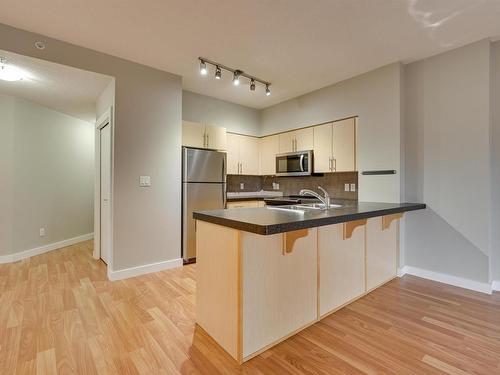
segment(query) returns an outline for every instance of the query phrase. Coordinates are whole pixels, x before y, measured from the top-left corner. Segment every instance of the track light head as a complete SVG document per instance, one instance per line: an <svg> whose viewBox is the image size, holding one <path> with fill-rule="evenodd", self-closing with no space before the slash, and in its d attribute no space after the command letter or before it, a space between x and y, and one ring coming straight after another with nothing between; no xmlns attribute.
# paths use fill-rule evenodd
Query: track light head
<svg viewBox="0 0 500 375"><path fill-rule="evenodd" d="M207 75L207 70L205 61L201 60L200 61L200 74L203 75Z"/></svg>
<svg viewBox="0 0 500 375"><path fill-rule="evenodd" d="M239 70L235 70L233 74L233 85L238 86L240 83L240 76L242 72Z"/></svg>
<svg viewBox="0 0 500 375"><path fill-rule="evenodd" d="M266 96L270 96L271 94L271 90L270 92L269 86L270 85L266 84Z"/></svg>
<svg viewBox="0 0 500 375"><path fill-rule="evenodd" d="M255 91L255 81L252 77L250 84L250 89L251 91Z"/></svg>
<svg viewBox="0 0 500 375"><path fill-rule="evenodd" d="M215 75L215 79L220 80L221 78L221 70L219 66L216 66Z"/></svg>

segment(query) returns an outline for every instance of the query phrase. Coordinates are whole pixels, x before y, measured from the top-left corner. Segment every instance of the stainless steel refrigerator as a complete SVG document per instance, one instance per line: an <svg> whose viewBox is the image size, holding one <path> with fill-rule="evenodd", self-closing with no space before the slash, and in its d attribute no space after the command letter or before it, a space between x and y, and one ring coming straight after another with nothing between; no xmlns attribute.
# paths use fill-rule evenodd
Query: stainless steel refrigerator
<svg viewBox="0 0 500 375"><path fill-rule="evenodd" d="M202 210L221 209L225 208L226 202L226 153L215 151L182 147L182 242L184 263L194 262L196 258L196 247L195 224L193 217L193 211Z"/></svg>

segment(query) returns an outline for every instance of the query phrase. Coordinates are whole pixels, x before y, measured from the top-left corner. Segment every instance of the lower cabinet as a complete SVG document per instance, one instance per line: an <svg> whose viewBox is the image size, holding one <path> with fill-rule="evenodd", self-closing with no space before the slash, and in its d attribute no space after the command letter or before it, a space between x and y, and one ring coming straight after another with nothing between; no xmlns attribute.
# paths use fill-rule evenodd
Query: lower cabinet
<svg viewBox="0 0 500 375"><path fill-rule="evenodd" d="M367 291L370 291L397 276L397 268L399 245L399 221L401 214L382 216L369 219L366 228L366 281Z"/></svg>
<svg viewBox="0 0 500 375"><path fill-rule="evenodd" d="M263 236L241 231L242 267L243 271L242 278L243 354L243 359L282 339L291 333L298 330L315 321L317 316L317 228L267 236Z"/></svg>
<svg viewBox="0 0 500 375"><path fill-rule="evenodd" d="M227 202L227 209L242 208L265 207L265 202L261 200L252 200L250 201L239 201Z"/></svg>
<svg viewBox="0 0 500 375"><path fill-rule="evenodd" d="M326 226L318 228L319 283L319 315L322 316L340 307L365 293L365 228L366 220L362 220L364 221L344 223ZM351 226L354 224L359 224L354 227Z"/></svg>

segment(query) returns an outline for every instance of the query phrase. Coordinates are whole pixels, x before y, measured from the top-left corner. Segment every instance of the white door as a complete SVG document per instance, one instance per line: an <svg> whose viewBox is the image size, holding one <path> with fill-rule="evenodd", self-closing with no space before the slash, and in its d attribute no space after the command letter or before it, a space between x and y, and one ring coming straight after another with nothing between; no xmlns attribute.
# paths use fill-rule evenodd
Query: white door
<svg viewBox="0 0 500 375"><path fill-rule="evenodd" d="M111 190L111 127L109 123L100 129L100 247L101 259L108 264L110 256L111 232L111 210L110 206Z"/></svg>

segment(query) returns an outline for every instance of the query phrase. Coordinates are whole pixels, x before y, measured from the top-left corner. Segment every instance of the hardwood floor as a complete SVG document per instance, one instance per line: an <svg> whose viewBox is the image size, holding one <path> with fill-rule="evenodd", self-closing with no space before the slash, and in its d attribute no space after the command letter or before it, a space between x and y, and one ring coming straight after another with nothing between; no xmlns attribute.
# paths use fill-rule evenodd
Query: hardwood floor
<svg viewBox="0 0 500 375"><path fill-rule="evenodd" d="M0 374L259 374L500 374L500 294L489 296L409 276L393 281L246 363L240 367L201 330L194 325L195 265L116 282L107 282L105 265L91 257L91 242L86 242L19 262L0 266Z"/></svg>

